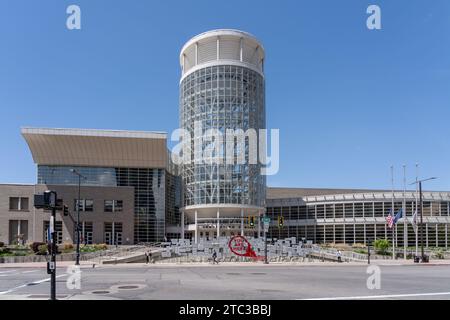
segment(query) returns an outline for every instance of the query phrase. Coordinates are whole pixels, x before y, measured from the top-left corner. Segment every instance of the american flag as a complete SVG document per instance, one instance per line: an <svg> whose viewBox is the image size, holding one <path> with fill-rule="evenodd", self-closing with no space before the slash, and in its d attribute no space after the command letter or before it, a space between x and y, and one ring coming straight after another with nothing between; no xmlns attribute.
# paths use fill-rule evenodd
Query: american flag
<svg viewBox="0 0 450 320"><path fill-rule="evenodd" d="M394 223L394 218L392 214L391 215L391 211L388 216L386 218L387 224L388 222L388 227L391 228L393 227Z"/></svg>
<svg viewBox="0 0 450 320"><path fill-rule="evenodd" d="M417 220L417 209L414 213L412 220L412 225L415 233L417 233L417 226L418 228Z"/></svg>

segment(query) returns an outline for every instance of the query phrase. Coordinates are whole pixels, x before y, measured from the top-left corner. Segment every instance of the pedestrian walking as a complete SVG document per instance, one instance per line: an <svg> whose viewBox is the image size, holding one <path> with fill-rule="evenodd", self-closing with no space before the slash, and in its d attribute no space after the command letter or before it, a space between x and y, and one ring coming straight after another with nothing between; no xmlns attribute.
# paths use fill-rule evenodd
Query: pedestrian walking
<svg viewBox="0 0 450 320"><path fill-rule="evenodd" d="M147 252L145 253L146 259L146 264L149 264L150 258L149 253Z"/></svg>
<svg viewBox="0 0 450 320"><path fill-rule="evenodd" d="M339 264L341 261L342 263L342 254L340 250L337 251L337 256Z"/></svg>
<svg viewBox="0 0 450 320"><path fill-rule="evenodd" d="M212 253L213 264L216 263L214 264L218 264L217 257L217 253L214 249L213 255Z"/></svg>

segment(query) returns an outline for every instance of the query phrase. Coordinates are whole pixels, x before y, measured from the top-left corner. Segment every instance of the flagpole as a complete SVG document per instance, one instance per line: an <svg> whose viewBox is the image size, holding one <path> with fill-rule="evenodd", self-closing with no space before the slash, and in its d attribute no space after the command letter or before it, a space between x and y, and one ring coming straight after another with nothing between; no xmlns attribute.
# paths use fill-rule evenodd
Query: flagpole
<svg viewBox="0 0 450 320"><path fill-rule="evenodd" d="M392 193L391 213L395 216L394 203L394 167L392 164L391 169L391 175ZM394 261L395 257L395 223L392 227L392 258Z"/></svg>
<svg viewBox="0 0 450 320"><path fill-rule="evenodd" d="M415 197L416 203L416 220L417 218L418 202L418 181L419 169L419 165L420 164L416 163L416 193ZM418 256L418 233L417 226L416 224L415 233L415 237L416 251L415 256Z"/></svg>
<svg viewBox="0 0 450 320"><path fill-rule="evenodd" d="M407 258L407 233L408 231L406 219L406 166L404 163L403 167L404 179L403 201L403 209L402 216L404 220L404 228L403 232L404 236L403 242L404 240L404 260L408 259Z"/></svg>

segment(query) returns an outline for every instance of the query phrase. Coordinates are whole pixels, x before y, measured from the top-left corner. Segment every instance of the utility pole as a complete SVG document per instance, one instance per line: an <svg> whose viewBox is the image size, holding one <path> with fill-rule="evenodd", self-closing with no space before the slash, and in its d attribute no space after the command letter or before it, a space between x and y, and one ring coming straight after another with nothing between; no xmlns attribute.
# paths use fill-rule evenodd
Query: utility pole
<svg viewBox="0 0 450 320"><path fill-rule="evenodd" d="M267 248L267 233L265 230L265 250L264 248L265 254L265 262L263 263L268 264Z"/></svg>
<svg viewBox="0 0 450 320"><path fill-rule="evenodd" d="M80 265L80 214L81 194L81 178L87 179L85 177L79 173L76 169L71 169L70 171L78 176L78 197L76 207L77 211L77 215L76 228L75 228L77 236L76 253L76 260L75 265Z"/></svg>
<svg viewBox="0 0 450 320"><path fill-rule="evenodd" d="M265 247L264 249L265 259L264 263L267 264L268 264L267 247L267 229L265 225L264 228L264 237ZM263 223L266 224L266 221ZM265 218L267 217L265 216L264 216Z"/></svg>
<svg viewBox="0 0 450 320"><path fill-rule="evenodd" d="M75 265L79 265L80 264L79 259L80 261L80 232L79 228L80 220L80 214L81 194L81 176L82 175L78 174L78 192L77 211L77 217L76 230L77 236L76 255L76 261Z"/></svg>
<svg viewBox="0 0 450 320"><path fill-rule="evenodd" d="M37 209L51 210L50 224L47 230L48 237L47 241L48 251L50 251L51 260L47 262L47 274L51 274L50 282L51 286L50 291L50 300L56 300L56 261L57 247L56 249L57 235L55 229L55 225L57 205L57 194L55 191L51 191L47 190L42 194L34 194L34 207Z"/></svg>
<svg viewBox="0 0 450 320"><path fill-rule="evenodd" d="M56 218L56 206L52 206L51 226L51 236L52 240L51 249L51 265L49 269L50 269L51 273L51 296L50 300L56 300L56 250L57 252L56 243L57 239L56 238L55 226ZM56 193L54 192L55 200L56 198Z"/></svg>

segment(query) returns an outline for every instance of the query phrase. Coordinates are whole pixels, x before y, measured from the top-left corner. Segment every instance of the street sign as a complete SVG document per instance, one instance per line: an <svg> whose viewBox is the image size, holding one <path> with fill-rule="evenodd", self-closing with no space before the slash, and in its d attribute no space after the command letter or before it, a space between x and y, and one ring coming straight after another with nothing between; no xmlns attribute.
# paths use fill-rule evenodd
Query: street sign
<svg viewBox="0 0 450 320"><path fill-rule="evenodd" d="M262 218L264 228L264 232L266 232L266 234L269 230L270 224L270 217L265 216L265 217Z"/></svg>

